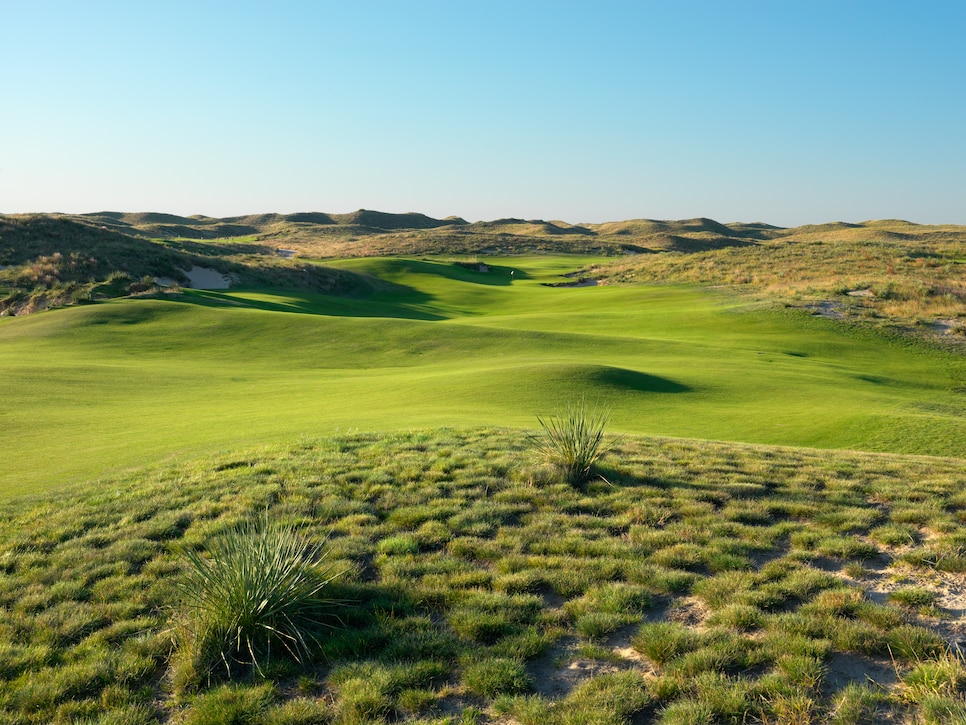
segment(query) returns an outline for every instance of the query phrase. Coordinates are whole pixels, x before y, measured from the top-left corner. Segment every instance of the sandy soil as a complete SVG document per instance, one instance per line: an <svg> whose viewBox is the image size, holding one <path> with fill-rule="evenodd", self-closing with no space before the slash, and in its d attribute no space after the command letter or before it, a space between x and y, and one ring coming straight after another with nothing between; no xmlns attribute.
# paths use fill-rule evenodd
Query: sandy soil
<svg viewBox="0 0 966 725"><path fill-rule="evenodd" d="M842 319L844 315L841 310L841 304L833 301L823 301L809 307L813 312L816 315L833 319Z"/></svg>
<svg viewBox="0 0 966 725"><path fill-rule="evenodd" d="M198 289L226 289L230 287L231 281L229 277L217 271L212 269L195 266L190 269L186 273L190 281L190 287Z"/></svg>
<svg viewBox="0 0 966 725"><path fill-rule="evenodd" d="M546 286L561 288L568 288L591 287L597 286L600 284L599 280L582 278L571 282L567 282L548 284Z"/></svg>

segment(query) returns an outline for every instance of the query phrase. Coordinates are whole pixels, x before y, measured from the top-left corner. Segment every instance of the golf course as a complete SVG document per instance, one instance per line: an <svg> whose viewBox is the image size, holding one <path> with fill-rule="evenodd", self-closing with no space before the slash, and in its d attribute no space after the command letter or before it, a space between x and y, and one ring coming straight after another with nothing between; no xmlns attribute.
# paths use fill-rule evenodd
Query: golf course
<svg viewBox="0 0 966 725"><path fill-rule="evenodd" d="M966 481L966 359L963 349L965 230L887 222L790 230L698 220L575 226L515 219L481 224L361 211L354 214L217 220L144 215L0 217L0 414L4 435L0 490L0 720L12 723L475 723L960 722L966 711L963 492ZM256 538L280 524L310 546L296 557L329 574L311 593L332 606L293 633L210 654L191 609L232 542ZM604 446L581 479L567 477L538 444L548 422L598 414ZM864 261L848 279L835 266L852 255ZM225 284L191 286L193 269ZM777 258L800 277L774 274Z"/></svg>
<svg viewBox="0 0 966 725"><path fill-rule="evenodd" d="M340 430L394 431L443 426L532 426L535 418L579 397L608 408L614 432L798 446L941 455L960 455L966 434L966 365L961 356L914 345L794 310L776 309L686 284L560 287L570 274L597 261L591 257L485 258L485 273L446 259L356 259L329 263L371 282L374 289L363 296L341 297L265 289L188 290L172 299L127 299L4 320L0 326L0 377L5 381L2 405L6 447L0 490L7 495L175 457Z"/></svg>

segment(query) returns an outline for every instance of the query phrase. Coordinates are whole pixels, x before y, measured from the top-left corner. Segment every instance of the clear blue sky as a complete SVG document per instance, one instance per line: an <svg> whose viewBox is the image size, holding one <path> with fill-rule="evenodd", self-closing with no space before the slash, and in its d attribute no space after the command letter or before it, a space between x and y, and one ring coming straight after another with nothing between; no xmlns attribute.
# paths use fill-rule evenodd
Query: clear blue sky
<svg viewBox="0 0 966 725"><path fill-rule="evenodd" d="M245 2L2 0L0 18L0 212L156 211L217 216L264 212L379 210L484 219L514 216L586 222L639 218L711 217L723 221L763 221L780 225L889 218L966 225L966 3L961 0L680 0L616 2L439 1Z"/></svg>

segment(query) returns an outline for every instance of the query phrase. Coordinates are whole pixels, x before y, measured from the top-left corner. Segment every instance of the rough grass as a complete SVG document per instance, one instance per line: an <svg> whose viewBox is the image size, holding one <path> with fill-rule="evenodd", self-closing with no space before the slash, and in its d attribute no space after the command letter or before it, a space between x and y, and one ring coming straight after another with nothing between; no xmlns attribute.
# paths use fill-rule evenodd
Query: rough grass
<svg viewBox="0 0 966 725"><path fill-rule="evenodd" d="M765 238L743 246L730 246L689 253L649 255L618 261L584 273L617 282L669 280L731 286L748 294L812 310L818 314L851 320L869 326L890 328L918 334L959 347L966 343L966 286L963 281L966 240L960 227L923 226L899 221L886 221L852 225L824 225L768 232Z"/></svg>
<svg viewBox="0 0 966 725"><path fill-rule="evenodd" d="M509 715L521 723L746 721L783 722L941 722L964 710L964 669L952 644L962 630L936 550L961 550L963 461L784 449L645 438L625 438L606 460L606 479L582 490L542 477L520 430L432 431L392 435L346 434L165 465L0 505L0 720L13 723L94 722L497 722ZM278 523L297 527L311 546L327 541L332 565L348 573L330 586L344 626L322 634L301 666L287 661L236 671L234 683L176 697L169 616L185 566L182 549L207 550L227 532L265 512ZM909 535L872 537L887 526ZM889 599L889 583L900 578L906 583Z"/></svg>

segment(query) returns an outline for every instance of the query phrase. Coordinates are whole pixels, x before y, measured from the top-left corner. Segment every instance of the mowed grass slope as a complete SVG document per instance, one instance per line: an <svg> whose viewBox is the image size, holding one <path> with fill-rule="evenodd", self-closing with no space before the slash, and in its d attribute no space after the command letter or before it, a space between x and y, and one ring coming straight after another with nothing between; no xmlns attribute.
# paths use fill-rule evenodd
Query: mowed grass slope
<svg viewBox="0 0 966 725"><path fill-rule="evenodd" d="M769 308L692 287L649 286L566 288L545 286L592 261L582 256L491 259L486 273L447 260L355 259L330 264L377 280L368 296L346 297L267 290L195 291L164 299L116 301L0 321L0 418L5 434L0 490L4 496L66 483L172 456L192 456L242 445L346 429L395 430L439 426L534 426L535 416L582 397L612 409L612 428L627 432L751 442L962 456L966 430L966 367L962 358L795 311Z"/></svg>

